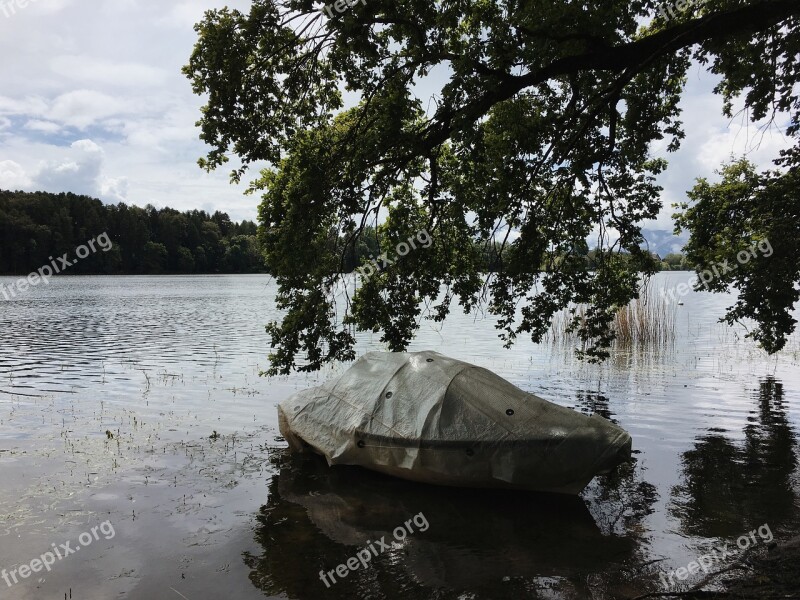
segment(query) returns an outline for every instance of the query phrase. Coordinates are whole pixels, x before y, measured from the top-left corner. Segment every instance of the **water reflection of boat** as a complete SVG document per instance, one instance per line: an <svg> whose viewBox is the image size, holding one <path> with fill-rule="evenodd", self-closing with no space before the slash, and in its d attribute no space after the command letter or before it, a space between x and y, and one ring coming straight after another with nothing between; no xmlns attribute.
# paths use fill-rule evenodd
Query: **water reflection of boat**
<svg viewBox="0 0 800 600"><path fill-rule="evenodd" d="M407 599L438 597L455 598L460 590L482 591L492 598L525 597L539 585L586 593L587 574L614 570L631 559L638 545L634 539L603 535L581 498L516 492L453 489L414 484L351 467L331 469L316 455L279 455L280 471L271 481L269 502L261 511L255 539L265 548L260 556L246 556L253 582L267 593L303 599L320 597L365 598L403 597ZM335 569L368 542L382 538L392 541L394 529L421 512L429 524L427 531L414 533L391 550L375 558L368 569L358 569L327 590L319 578L319 571Z"/></svg>
<svg viewBox="0 0 800 600"><path fill-rule="evenodd" d="M579 494L596 475L606 473L631 459L631 438L626 431L599 415L587 416L525 392L490 371L434 352L400 353L368 352L339 377L318 387L296 393L278 406L280 430L294 451L311 450L324 456L330 465L356 465L409 480L448 486L504 488Z"/></svg>

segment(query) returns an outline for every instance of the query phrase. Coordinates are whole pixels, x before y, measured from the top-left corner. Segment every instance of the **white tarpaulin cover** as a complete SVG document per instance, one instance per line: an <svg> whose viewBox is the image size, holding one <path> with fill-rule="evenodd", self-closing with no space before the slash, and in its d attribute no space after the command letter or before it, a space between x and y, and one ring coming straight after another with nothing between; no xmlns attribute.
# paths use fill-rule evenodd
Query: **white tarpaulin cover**
<svg viewBox="0 0 800 600"><path fill-rule="evenodd" d="M596 414L590 417L525 392L490 371L434 352L402 353L369 352L339 377L318 387L298 392L279 405L280 430L293 450L312 450L326 457L329 464L357 465L411 480L435 484L471 487L503 487L577 494L595 475L606 472L630 457L631 439L626 431Z"/></svg>

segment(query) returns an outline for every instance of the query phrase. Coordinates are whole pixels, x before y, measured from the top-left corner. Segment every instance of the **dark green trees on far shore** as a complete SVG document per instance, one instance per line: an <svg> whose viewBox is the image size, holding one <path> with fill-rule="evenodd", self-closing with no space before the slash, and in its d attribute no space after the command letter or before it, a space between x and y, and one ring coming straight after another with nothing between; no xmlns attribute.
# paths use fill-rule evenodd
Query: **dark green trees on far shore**
<svg viewBox="0 0 800 600"><path fill-rule="evenodd" d="M40 192L31 193L0 191L0 274L27 274L50 262L49 258L74 253L77 247L105 232L114 244L109 252L97 251L70 268L70 274L253 273L266 271L264 260L258 247L255 223L248 221L233 223L227 214L217 211L213 215L197 210L182 212L168 208L158 209L149 205L144 208L124 204L106 205L99 200L69 193L55 194Z"/></svg>

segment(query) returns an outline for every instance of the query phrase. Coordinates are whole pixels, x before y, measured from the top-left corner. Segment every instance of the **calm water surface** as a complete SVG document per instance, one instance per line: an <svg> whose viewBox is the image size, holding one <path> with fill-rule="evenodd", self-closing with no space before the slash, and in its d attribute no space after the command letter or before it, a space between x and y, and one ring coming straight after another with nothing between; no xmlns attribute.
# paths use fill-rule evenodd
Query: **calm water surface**
<svg viewBox="0 0 800 600"><path fill-rule="evenodd" d="M586 413L598 412L626 428L634 439L635 463L592 483L580 498L442 489L401 482L352 468L329 469L317 459L288 456L277 430L275 405L290 394L341 372L347 365L332 365L319 374L261 378L269 348L263 325L274 318L275 284L265 276L63 277L0 306L0 569L14 570L49 551L108 520L114 531L10 587L0 578L0 598L29 599L72 597L77 599L334 598L625 598L659 589L659 573L683 566L715 547L767 523L777 540L800 528L797 432L800 419L800 345L795 337L778 357L767 357L736 331L715 323L731 298L691 293L676 310L676 345L657 351L619 351L604 365L583 365L563 345L520 343L504 351L488 316L455 314L442 329L426 322L411 350L432 349L491 369L526 390ZM328 589L319 579L319 571L336 569L369 540L392 539L394 529L421 512L430 524ZM654 288L670 289L689 279L687 272L657 275ZM359 352L381 348L377 335L359 337Z"/></svg>

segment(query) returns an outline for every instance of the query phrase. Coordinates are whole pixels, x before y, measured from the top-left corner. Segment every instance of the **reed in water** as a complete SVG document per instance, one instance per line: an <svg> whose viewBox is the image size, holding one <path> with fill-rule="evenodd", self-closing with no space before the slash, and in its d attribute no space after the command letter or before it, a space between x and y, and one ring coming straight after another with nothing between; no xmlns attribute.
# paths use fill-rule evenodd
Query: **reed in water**
<svg viewBox="0 0 800 600"><path fill-rule="evenodd" d="M619 308L615 315L613 326L615 337L614 346L619 349L648 349L663 348L673 343L675 339L676 313L677 305L664 295L656 292L648 286L639 297L626 306ZM547 339L554 344L581 344L580 339L575 331L569 331L569 325L573 317L572 311L567 309L556 314L553 319ZM585 305L576 306L574 315L583 320L586 309Z"/></svg>

